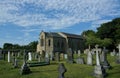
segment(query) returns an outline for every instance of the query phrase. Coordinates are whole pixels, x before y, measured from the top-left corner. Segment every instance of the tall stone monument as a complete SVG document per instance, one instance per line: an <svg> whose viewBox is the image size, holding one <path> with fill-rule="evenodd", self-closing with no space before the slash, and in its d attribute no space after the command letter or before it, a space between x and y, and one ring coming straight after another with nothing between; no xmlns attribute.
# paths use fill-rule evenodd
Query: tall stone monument
<svg viewBox="0 0 120 78"><path fill-rule="evenodd" d="M102 64L104 68L104 69L108 69L111 68L110 64L108 63L107 56L107 51L105 47L104 47L102 52L101 59Z"/></svg>
<svg viewBox="0 0 120 78"><path fill-rule="evenodd" d="M94 75L95 77L102 78L106 76L106 72L104 68L101 66L99 58L99 52L98 45L95 45L96 57L96 65L94 69Z"/></svg>
<svg viewBox="0 0 120 78"><path fill-rule="evenodd" d="M90 50L87 54L87 64L89 65L93 65L93 60L92 62L93 58L92 60L92 54Z"/></svg>
<svg viewBox="0 0 120 78"><path fill-rule="evenodd" d="M28 60L31 61L32 61L32 55L30 51L28 54Z"/></svg>
<svg viewBox="0 0 120 78"><path fill-rule="evenodd" d="M10 62L10 51L8 51L8 62Z"/></svg>
<svg viewBox="0 0 120 78"><path fill-rule="evenodd" d="M31 72L28 66L27 65L26 60L27 62L27 54L28 54L24 49L24 56L23 65L21 67L21 72L20 73L21 75L28 74Z"/></svg>

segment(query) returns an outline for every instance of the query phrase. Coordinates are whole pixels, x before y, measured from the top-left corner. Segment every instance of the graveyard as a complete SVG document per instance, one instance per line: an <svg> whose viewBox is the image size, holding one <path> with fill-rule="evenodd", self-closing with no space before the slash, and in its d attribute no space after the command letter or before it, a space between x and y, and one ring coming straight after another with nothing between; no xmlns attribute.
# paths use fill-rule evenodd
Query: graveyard
<svg viewBox="0 0 120 78"><path fill-rule="evenodd" d="M76 54L73 54L74 59L72 60L75 61L78 57L82 58L80 57L84 58L84 62L83 64L79 63L79 64L75 62L74 63L68 63L65 59L61 59L58 61L50 61L50 64L46 65L39 66L29 67L29 68L31 72L27 74L23 75L20 74L21 70L21 65L22 67L24 57L22 56L17 57L18 64L16 68L14 68L14 66L11 60L8 60L9 57L7 57L8 55L6 54L5 60L0 60L0 78L34 78L32 77L37 78L58 78L59 72L59 64L63 63L65 67L66 71L65 70L64 77L67 78L97 78L93 76L94 67L96 64L96 56L94 53L93 57L93 61L92 65L88 65L87 62L87 56L89 55L82 53L80 55ZM120 65L116 63L116 58L118 57L114 56L111 56L111 54L107 54L107 61L110 63L111 67L111 68L106 70L107 76L104 78L119 78L120 74ZM27 61L30 60L29 58L26 62L33 63L39 61L37 60L32 58L32 61ZM12 56L11 57L12 59Z"/></svg>

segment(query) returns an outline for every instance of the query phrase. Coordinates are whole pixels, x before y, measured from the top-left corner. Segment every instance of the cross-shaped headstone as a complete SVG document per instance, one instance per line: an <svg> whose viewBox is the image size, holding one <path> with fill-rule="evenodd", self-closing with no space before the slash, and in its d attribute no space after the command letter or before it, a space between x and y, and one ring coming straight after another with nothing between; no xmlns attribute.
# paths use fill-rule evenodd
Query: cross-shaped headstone
<svg viewBox="0 0 120 78"><path fill-rule="evenodd" d="M98 51L99 53L98 45L95 45L96 57L96 65L99 66L100 64L99 55Z"/></svg>

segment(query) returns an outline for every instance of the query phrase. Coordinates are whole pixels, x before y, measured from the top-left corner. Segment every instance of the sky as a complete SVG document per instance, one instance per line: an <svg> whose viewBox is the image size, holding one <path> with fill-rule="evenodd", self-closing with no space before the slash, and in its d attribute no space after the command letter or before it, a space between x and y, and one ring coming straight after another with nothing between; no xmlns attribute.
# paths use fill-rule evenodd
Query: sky
<svg viewBox="0 0 120 78"><path fill-rule="evenodd" d="M2 47L4 43L11 43L16 44L25 45L31 42L32 41L37 41L39 37L39 35L42 30L48 32L64 32L76 34L81 34L83 31L88 30L92 30L96 31L97 28L103 23L111 21L112 19L120 17L120 0L0 0L0 47Z"/></svg>

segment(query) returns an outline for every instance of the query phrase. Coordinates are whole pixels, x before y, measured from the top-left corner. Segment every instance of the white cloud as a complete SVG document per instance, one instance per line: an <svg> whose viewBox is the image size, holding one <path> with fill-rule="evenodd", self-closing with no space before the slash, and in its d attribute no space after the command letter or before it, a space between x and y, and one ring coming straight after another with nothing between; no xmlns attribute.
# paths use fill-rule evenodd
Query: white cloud
<svg viewBox="0 0 120 78"><path fill-rule="evenodd" d="M116 16L120 16L120 1L118 0L2 0L4 1L0 1L0 23L5 23L10 22L19 26L27 27L31 26L35 26L44 28L48 27L51 29L61 29L63 28L72 26L81 22L93 22L98 21L106 17L107 16L112 16L110 17Z"/></svg>

